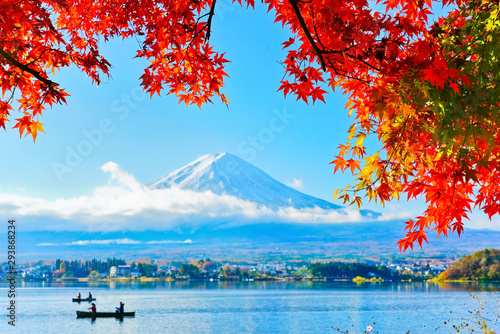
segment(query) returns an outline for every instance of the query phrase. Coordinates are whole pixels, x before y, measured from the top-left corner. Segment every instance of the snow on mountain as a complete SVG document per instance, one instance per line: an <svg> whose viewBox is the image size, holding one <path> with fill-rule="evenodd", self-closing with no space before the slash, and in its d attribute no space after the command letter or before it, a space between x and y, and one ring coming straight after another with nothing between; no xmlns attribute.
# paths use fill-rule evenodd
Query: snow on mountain
<svg viewBox="0 0 500 334"><path fill-rule="evenodd" d="M341 209L342 207L321 199L302 193L279 182L258 168L234 155L227 153L205 155L155 182L148 185L151 189L161 189L175 187L201 192L209 190L218 195L230 195L275 209L282 207L293 207L298 209L318 207L324 209Z"/></svg>

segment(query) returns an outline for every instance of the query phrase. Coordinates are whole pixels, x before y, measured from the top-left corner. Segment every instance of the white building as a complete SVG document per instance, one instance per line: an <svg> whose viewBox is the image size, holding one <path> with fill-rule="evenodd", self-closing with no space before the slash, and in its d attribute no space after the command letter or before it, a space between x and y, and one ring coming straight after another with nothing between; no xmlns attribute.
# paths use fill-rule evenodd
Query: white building
<svg viewBox="0 0 500 334"><path fill-rule="evenodd" d="M112 266L110 269L110 277L119 277L126 276L131 274L131 266L127 265L120 265L118 266Z"/></svg>

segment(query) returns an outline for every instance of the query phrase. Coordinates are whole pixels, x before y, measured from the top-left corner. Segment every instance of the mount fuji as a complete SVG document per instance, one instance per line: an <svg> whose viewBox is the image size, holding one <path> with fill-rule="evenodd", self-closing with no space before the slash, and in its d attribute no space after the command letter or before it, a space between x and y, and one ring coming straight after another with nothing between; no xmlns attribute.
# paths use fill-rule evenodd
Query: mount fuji
<svg viewBox="0 0 500 334"><path fill-rule="evenodd" d="M184 198L189 204L190 196L199 197L197 193L211 192L221 197L230 196L240 199L238 201L228 200L229 205L221 205L219 215L190 216L184 213L170 224L162 222L164 210L157 215L147 213L129 219L138 228L113 230L36 230L23 232L19 248L23 250L23 259L58 258L74 259L76 255L82 258L112 256L127 258L148 257L154 259L198 259L207 257L220 259L273 260L348 259L352 260L369 259L379 261L383 259L390 261L403 258L452 259L487 247L500 248L500 231L467 230L458 241L456 236L434 240L435 232L428 235L429 245L424 246L425 250L400 254L396 242L404 236L404 223L397 220L377 220L380 214L372 211L361 211L361 220L356 211L356 221L339 221L340 217L350 215L349 210L318 198L304 194L279 182L258 168L232 154L223 153L206 155L148 185L151 191L140 191L139 203L145 192L162 205L182 207ZM263 215L248 219L237 214L231 215L225 213L232 210L231 204L250 201L249 207L261 206L266 213L272 210L275 214ZM288 220L282 219L279 213L299 210L310 216L290 215ZM34 221L39 226L54 224L54 219L50 217ZM182 197L179 201L172 200L169 193ZM315 215L324 215L328 221L317 220ZM200 198L214 199L212 194ZM208 211L212 202L208 201ZM177 189L186 191L168 191ZM24 223L29 223L25 217Z"/></svg>
<svg viewBox="0 0 500 334"><path fill-rule="evenodd" d="M342 207L329 202L300 192L279 182L260 169L232 154L226 153L205 155L162 178L148 185L152 189L178 188L191 190L199 192L210 191L218 195L229 195L268 207L274 210L283 207L292 207L297 209L312 208L316 207L327 210L343 210Z"/></svg>

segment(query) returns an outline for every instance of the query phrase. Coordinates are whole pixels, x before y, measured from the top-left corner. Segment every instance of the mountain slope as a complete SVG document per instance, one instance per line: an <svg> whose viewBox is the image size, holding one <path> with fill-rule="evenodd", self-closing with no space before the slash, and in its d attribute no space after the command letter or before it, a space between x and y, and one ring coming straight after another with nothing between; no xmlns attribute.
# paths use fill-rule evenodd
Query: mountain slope
<svg viewBox="0 0 500 334"><path fill-rule="evenodd" d="M342 209L342 207L318 198L304 194L277 181L261 170L236 156L228 153L205 155L159 180L148 185L152 189L159 189L175 187L192 190L200 192L209 190L218 195L230 195L275 209L282 207L293 207L298 209L318 207L322 209Z"/></svg>

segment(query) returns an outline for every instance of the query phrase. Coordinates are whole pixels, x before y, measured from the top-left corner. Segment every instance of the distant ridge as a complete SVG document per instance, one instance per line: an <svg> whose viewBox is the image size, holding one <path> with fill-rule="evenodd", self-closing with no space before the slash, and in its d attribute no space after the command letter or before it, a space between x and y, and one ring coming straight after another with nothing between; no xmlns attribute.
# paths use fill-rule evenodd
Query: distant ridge
<svg viewBox="0 0 500 334"><path fill-rule="evenodd" d="M435 231L428 236L429 242L422 251L419 247L401 254L396 243L403 235L404 222L400 221L376 222L362 223L316 224L277 223L260 223L245 225L222 225L218 223L207 224L194 228L186 224L167 230L119 231L110 232L58 231L25 231L19 241L22 261L60 258L69 260L113 257L135 259L141 257L149 257L153 259L194 259L207 258L259 260L316 260L321 259L350 261L355 260L394 261L398 259L414 260L425 259L433 259L441 261L449 261L485 248L500 248L500 231L467 229L460 238L455 234L437 239Z"/></svg>

